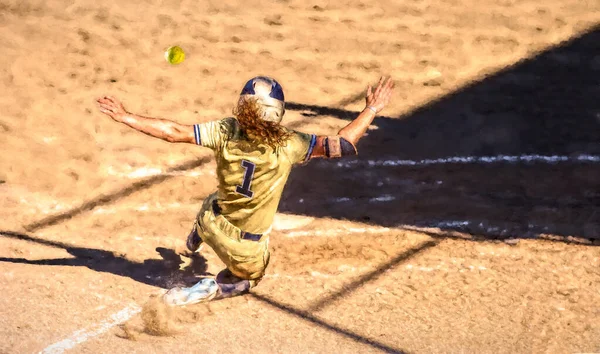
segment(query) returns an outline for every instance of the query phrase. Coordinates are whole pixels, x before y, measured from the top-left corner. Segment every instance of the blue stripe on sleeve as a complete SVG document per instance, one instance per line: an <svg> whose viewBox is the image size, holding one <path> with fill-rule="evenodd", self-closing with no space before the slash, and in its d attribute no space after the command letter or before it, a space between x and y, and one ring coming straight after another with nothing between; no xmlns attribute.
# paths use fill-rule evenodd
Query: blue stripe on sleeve
<svg viewBox="0 0 600 354"><path fill-rule="evenodd" d="M201 145L201 143L200 128L198 124L195 124L194 126L194 130L195 140L197 145Z"/></svg>
<svg viewBox="0 0 600 354"><path fill-rule="evenodd" d="M315 134L312 134L310 144L308 149L307 154L305 158L305 162L309 160L316 143L317 138Z"/></svg>

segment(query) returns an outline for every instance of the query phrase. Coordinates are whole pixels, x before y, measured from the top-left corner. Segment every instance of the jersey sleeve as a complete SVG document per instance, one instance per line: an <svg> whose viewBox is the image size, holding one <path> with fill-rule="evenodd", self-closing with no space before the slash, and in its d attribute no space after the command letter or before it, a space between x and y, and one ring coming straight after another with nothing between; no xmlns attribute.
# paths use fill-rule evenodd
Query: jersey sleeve
<svg viewBox="0 0 600 354"><path fill-rule="evenodd" d="M316 143L316 135L312 134L308 134L300 132L294 131L290 131L290 136L284 149L292 164L304 163L308 161L314 147Z"/></svg>
<svg viewBox="0 0 600 354"><path fill-rule="evenodd" d="M195 139L196 144L205 147L213 149L213 150L218 149L228 140L231 135L233 128L233 124L232 119L226 118L220 120L212 121L196 124L193 126Z"/></svg>

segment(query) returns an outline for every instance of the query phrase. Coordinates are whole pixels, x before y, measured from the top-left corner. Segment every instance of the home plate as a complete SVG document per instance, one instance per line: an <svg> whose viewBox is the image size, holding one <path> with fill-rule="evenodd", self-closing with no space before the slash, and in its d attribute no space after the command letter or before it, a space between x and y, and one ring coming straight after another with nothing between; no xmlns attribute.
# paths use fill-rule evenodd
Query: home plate
<svg viewBox="0 0 600 354"><path fill-rule="evenodd" d="M284 214L276 213L273 224L273 229L279 231L286 230L290 230L305 226L311 223L314 219L313 217L309 217L297 215L289 214Z"/></svg>

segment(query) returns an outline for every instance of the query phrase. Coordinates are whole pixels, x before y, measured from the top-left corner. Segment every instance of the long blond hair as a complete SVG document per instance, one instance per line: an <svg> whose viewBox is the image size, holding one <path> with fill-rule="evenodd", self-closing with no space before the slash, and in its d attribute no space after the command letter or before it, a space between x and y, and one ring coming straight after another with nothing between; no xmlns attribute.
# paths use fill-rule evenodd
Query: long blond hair
<svg viewBox="0 0 600 354"><path fill-rule="evenodd" d="M252 99L242 99L234 109L233 114L238 121L242 130L252 141L263 143L275 149L284 145L290 134L285 128L278 123L267 121L261 118L264 113L263 109L259 103Z"/></svg>

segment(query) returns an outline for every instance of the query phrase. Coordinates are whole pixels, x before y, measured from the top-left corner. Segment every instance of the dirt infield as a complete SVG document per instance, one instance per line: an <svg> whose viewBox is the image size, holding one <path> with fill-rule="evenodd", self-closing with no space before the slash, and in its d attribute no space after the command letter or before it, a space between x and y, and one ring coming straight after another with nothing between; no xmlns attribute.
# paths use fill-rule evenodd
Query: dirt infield
<svg viewBox="0 0 600 354"><path fill-rule="evenodd" d="M163 353L167 352L288 353L555 353L600 352L600 89L600 3L592 1L403 1L244 1L109 1L0 0L0 142L0 288L0 353ZM248 296L172 310L155 305L156 296L170 286L193 282L196 275L220 271L221 265L211 250L190 259L184 251L184 238L203 199L216 188L215 164L208 151L189 145L164 143L118 125L97 112L93 99L102 94L116 95L131 111L193 123L228 116L242 83L259 73L273 76L283 84L288 102L285 125L302 131L323 134L337 131L361 108L364 89L384 73L396 77L397 89L392 103L359 144L359 157L337 161L314 161L293 171L271 236L272 260L265 280ZM188 52L186 62L170 67L161 56L165 48L178 43Z"/></svg>

